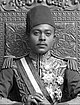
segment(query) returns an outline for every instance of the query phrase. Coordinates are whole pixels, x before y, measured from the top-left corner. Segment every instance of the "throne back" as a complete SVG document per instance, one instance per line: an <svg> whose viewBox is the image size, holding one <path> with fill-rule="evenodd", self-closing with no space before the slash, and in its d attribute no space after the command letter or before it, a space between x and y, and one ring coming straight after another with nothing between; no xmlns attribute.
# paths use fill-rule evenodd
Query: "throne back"
<svg viewBox="0 0 80 105"><path fill-rule="evenodd" d="M26 5L22 5L18 1L13 3L12 1L8 0L7 1L5 0L6 4L5 6L4 3L0 2L2 4L1 8L0 17L0 51L0 67L1 67L3 62L4 56L8 56L11 55L16 57L17 58L18 58L27 54L30 49L29 48L27 43L26 26L26 15L28 10L34 6L36 6L38 4L42 4L42 2L38 2L37 4L37 0L36 1L36 3L28 2L21 2ZM53 46L53 52L54 56L58 57L59 58L64 59L65 57L69 57L76 58L77 64L79 69L80 67L80 53L79 55L80 49L80 11L77 11L78 7L72 8L74 5L70 8L67 8L67 10L65 10L65 5L63 9L63 7L56 4L50 5L49 6L49 2L47 3L46 1L45 5L49 7L50 7L53 17L53 21L54 21L57 27L55 31L55 34L56 38L55 42ZM28 5L29 4L27 3L31 3L33 4ZM12 6L13 5L10 3L16 4ZM22 0L23 1L25 0Z"/></svg>

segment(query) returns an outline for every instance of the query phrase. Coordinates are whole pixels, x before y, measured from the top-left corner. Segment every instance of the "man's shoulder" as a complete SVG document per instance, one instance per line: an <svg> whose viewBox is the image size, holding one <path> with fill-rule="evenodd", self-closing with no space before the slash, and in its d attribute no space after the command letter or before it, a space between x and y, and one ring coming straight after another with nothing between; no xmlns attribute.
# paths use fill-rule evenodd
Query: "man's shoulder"
<svg viewBox="0 0 80 105"><path fill-rule="evenodd" d="M74 57L67 56L63 58L64 57L60 57L53 55L51 56L63 62L66 62L67 66L67 70L74 71L78 71L79 72L77 61L77 59L78 58Z"/></svg>
<svg viewBox="0 0 80 105"><path fill-rule="evenodd" d="M25 54L25 55L18 57L11 55L4 56L4 60L2 68L12 68L13 64L18 60L19 60L24 57L28 56L28 54Z"/></svg>

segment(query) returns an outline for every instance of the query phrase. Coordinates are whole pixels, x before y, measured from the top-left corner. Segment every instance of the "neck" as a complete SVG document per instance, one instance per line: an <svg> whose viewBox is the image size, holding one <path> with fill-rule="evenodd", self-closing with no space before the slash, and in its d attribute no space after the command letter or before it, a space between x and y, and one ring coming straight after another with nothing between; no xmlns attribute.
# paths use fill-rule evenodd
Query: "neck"
<svg viewBox="0 0 80 105"><path fill-rule="evenodd" d="M51 51L50 50L47 52L43 54L38 53L34 53L34 52L30 50L29 56L31 57L29 58L33 58L32 59L37 61L37 59L42 60L50 57L51 55Z"/></svg>

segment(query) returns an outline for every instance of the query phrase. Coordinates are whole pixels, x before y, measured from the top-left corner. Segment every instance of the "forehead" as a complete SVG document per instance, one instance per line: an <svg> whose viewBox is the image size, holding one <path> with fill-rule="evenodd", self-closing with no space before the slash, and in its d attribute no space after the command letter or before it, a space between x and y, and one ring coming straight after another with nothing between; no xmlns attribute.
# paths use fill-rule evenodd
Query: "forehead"
<svg viewBox="0 0 80 105"><path fill-rule="evenodd" d="M41 24L39 25L38 25L32 28L31 30L54 30L54 27L50 26L52 25L46 24Z"/></svg>

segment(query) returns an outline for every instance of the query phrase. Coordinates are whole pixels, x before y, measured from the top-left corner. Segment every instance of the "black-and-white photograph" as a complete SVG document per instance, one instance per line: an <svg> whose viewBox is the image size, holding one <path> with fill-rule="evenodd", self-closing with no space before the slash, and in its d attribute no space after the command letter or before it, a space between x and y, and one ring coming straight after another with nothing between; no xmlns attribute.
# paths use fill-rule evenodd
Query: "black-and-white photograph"
<svg viewBox="0 0 80 105"><path fill-rule="evenodd" d="M80 105L80 0L0 0L0 105Z"/></svg>

